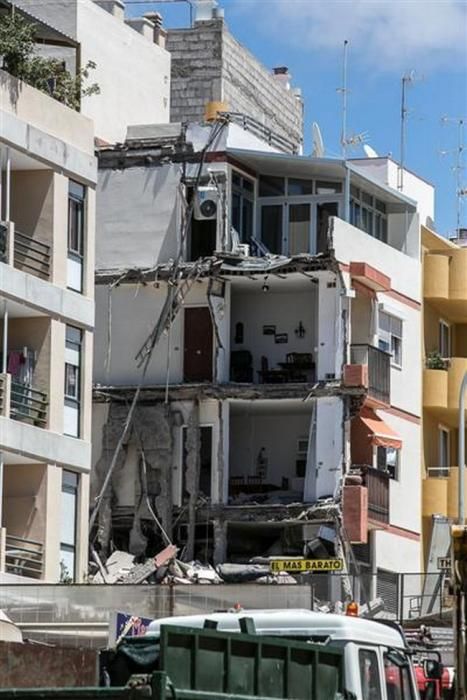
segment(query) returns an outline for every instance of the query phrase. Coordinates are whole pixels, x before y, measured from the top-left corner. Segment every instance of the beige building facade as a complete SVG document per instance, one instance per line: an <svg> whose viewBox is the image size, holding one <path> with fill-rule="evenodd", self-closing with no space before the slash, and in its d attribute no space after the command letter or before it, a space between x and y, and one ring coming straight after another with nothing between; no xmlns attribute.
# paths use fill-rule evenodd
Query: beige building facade
<svg viewBox="0 0 467 700"><path fill-rule="evenodd" d="M0 582L83 580L87 570L88 487L90 463L91 398L94 313L93 290L96 162L94 156L94 129L92 121L0 70L0 407L0 501L1 507Z"/></svg>

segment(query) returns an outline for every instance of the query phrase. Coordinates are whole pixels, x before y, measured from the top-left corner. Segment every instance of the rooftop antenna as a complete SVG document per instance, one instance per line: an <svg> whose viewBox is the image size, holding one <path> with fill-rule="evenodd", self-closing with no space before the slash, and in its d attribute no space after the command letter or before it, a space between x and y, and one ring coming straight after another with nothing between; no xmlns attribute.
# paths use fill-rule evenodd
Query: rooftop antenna
<svg viewBox="0 0 467 700"><path fill-rule="evenodd" d="M411 69L411 71L403 75L401 79L401 121L400 144L400 160L398 172L398 190L403 191L405 155L406 129L406 122L409 111L406 106L406 90L408 86L413 84L416 80L415 71Z"/></svg>
<svg viewBox="0 0 467 700"><path fill-rule="evenodd" d="M347 96L348 92L347 85L347 74L348 48L349 42L346 38L344 41L343 58L343 83L342 87L336 90L342 94L342 116L341 139L342 157L345 161L348 142L347 141Z"/></svg>
<svg viewBox="0 0 467 700"><path fill-rule="evenodd" d="M324 144L321 132L319 125L315 122L313 122L312 127L312 136L313 146L312 157L321 158L324 156L325 151Z"/></svg>
<svg viewBox="0 0 467 700"><path fill-rule="evenodd" d="M455 153L456 155L455 165L453 169L455 173L456 185L456 236L460 236L462 220L462 213L463 197L467 196L467 188L462 186L463 172L465 168L464 161L464 152L465 148L464 139L464 131L467 118L461 117L453 118L445 116L441 119L442 123L446 124L450 122L457 124L458 130L457 144L456 148L451 151L442 151L442 154L445 155L450 152Z"/></svg>

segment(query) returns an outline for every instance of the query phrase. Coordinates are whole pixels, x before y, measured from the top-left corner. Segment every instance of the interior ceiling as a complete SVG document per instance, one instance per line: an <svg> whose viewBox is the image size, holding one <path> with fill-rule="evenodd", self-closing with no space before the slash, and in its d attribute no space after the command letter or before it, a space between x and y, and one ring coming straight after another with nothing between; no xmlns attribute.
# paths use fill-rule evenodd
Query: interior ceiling
<svg viewBox="0 0 467 700"><path fill-rule="evenodd" d="M307 272L308 277L300 273L289 273L280 277L271 273L259 272L252 272L250 276L237 276L230 278L232 285L232 293L254 293L261 289L265 284L270 288L263 293L280 293L317 291L318 285L312 280L317 280L321 277L330 277L331 273L327 271L320 271L316 272Z"/></svg>
<svg viewBox="0 0 467 700"><path fill-rule="evenodd" d="M242 415L246 417L261 416L276 416L279 418L283 415L304 415L311 414L313 404L312 400L292 399L275 399L271 400L230 400L230 413L237 416Z"/></svg>
<svg viewBox="0 0 467 700"><path fill-rule="evenodd" d="M8 313L9 318L17 318L40 317L44 317L47 315L25 305L11 300L5 300L4 298L0 297L0 326L3 318L4 303L6 302L6 309Z"/></svg>
<svg viewBox="0 0 467 700"><path fill-rule="evenodd" d="M47 166L36 159L34 159L27 155L19 151L10 148L11 166L13 171L18 170L44 170L51 169L47 167Z"/></svg>

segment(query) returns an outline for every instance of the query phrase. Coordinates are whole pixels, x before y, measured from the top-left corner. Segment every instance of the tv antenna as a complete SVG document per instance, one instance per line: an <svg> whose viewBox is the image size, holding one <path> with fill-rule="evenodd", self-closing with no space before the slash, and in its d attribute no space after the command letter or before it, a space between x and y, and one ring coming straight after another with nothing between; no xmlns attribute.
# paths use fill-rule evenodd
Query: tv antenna
<svg viewBox="0 0 467 700"><path fill-rule="evenodd" d="M455 173L456 187L456 236L460 235L462 216L463 198L467 196L467 187L463 187L462 183L463 177L463 171L465 170L464 157L465 146L464 141L464 133L467 117L448 117L446 116L441 119L442 124L452 123L456 124L458 133L457 140L457 144L456 148L449 151L442 151L441 154L446 155L449 153L454 153L456 157L453 169Z"/></svg>
<svg viewBox="0 0 467 700"><path fill-rule="evenodd" d="M378 154L372 147L367 144L363 144L363 149L367 158L379 158Z"/></svg>
<svg viewBox="0 0 467 700"><path fill-rule="evenodd" d="M319 125L315 122L313 122L312 127L312 136L313 146L312 157L321 158L325 155L324 143Z"/></svg>
<svg viewBox="0 0 467 700"><path fill-rule="evenodd" d="M342 158L345 160L346 156L347 146L347 94L348 96L347 80L348 47L350 41L344 39L343 60L343 66L342 87L337 89L337 92L340 92L342 96L342 116L341 139Z"/></svg>
<svg viewBox="0 0 467 700"><path fill-rule="evenodd" d="M407 88L415 83L417 79L422 79L417 77L414 69L409 72L404 74L401 79L401 114L400 149L400 160L398 172L398 190L403 191L405 157L406 135L406 122L409 112L406 105L406 94Z"/></svg>

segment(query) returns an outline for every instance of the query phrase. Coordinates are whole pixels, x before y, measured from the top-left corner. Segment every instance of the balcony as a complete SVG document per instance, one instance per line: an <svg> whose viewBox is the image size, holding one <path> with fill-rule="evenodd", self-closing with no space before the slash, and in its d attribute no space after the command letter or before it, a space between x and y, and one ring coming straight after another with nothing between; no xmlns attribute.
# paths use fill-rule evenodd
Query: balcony
<svg viewBox="0 0 467 700"><path fill-rule="evenodd" d="M458 405L460 386L464 375L467 370L467 358L454 357L446 361L444 369L433 369L429 365L424 369L423 380L423 404L424 408L434 410L443 411L454 417L458 409Z"/></svg>
<svg viewBox="0 0 467 700"><path fill-rule="evenodd" d="M344 384L347 386L359 386L364 387L367 391L367 403L377 408L390 405L390 367L391 355L374 346L366 344L352 344L350 351L350 365L344 366Z"/></svg>
<svg viewBox="0 0 467 700"><path fill-rule="evenodd" d="M425 254L423 263L424 283L424 296L441 314L445 315L459 323L465 323L467 319L466 303L467 299L467 248L457 250L453 249Z"/></svg>
<svg viewBox="0 0 467 700"><path fill-rule="evenodd" d="M427 470L427 476L422 482L422 512L424 517L430 517L434 513L438 513L447 517L455 519L458 515L458 483L459 475L457 466L441 467L429 467ZM464 493L467 498L467 470L464 476Z"/></svg>
<svg viewBox="0 0 467 700"><path fill-rule="evenodd" d="M3 530L4 536L4 571L7 573L33 579L41 579L43 574L44 558L44 545L36 541L12 535Z"/></svg>
<svg viewBox="0 0 467 700"><path fill-rule="evenodd" d="M368 466L363 466L361 469L363 480L363 484L367 487L368 493L368 519L389 525L390 517L390 477L388 473Z"/></svg>
<svg viewBox="0 0 467 700"><path fill-rule="evenodd" d="M0 374L0 403L1 415L42 428L47 427L48 411L48 401L46 393L33 388L29 386L13 380L9 374Z"/></svg>
<svg viewBox="0 0 467 700"><path fill-rule="evenodd" d="M51 250L49 245L35 238L15 230L12 224L7 225L2 223L0 226L0 261L8 264L12 264L15 268L23 271L45 280L50 280L51 268Z"/></svg>

